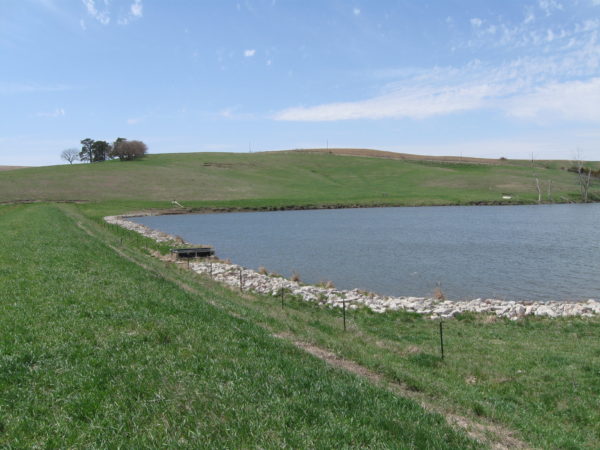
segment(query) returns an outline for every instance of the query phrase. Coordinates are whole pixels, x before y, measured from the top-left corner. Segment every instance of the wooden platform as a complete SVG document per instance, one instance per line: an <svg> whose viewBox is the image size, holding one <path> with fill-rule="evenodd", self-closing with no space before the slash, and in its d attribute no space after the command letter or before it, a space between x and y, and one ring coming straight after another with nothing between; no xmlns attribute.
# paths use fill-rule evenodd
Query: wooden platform
<svg viewBox="0 0 600 450"><path fill-rule="evenodd" d="M179 258L187 258L208 257L214 255L214 249L211 247L197 247L195 248L183 248L171 249L171 253L176 255L178 259Z"/></svg>

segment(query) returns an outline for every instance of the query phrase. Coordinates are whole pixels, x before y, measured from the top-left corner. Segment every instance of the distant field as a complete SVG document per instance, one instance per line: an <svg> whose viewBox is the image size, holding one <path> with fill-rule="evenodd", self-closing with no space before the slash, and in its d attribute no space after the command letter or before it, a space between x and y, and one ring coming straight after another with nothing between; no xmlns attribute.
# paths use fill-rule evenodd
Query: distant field
<svg viewBox="0 0 600 450"><path fill-rule="evenodd" d="M427 157L357 149L332 149L327 150L293 151L253 153L199 153L150 155L141 160L128 162L112 161L97 163L30 168L0 173L0 202L37 200L60 201L89 201L111 203L121 209L144 207L167 208L173 199L189 207L279 208L295 206L422 205L497 203L532 203L538 201L534 173L540 181L544 201L579 201L579 188L576 174L561 170L571 164L565 161L536 161L534 169L525 161L475 159L451 157ZM502 200L502 194L511 194L512 200ZM598 192L597 181L593 191Z"/></svg>
<svg viewBox="0 0 600 450"><path fill-rule="evenodd" d="M482 158L455 156L442 156L420 155L368 149L342 148L312 149L283 150L284 151L302 153L314 153L329 154L349 156L372 157L390 159L427 162L471 163L478 164L489 164L493 165L510 164L515 164L519 165L528 162L521 160L513 160L509 163L507 159L500 159Z"/></svg>
<svg viewBox="0 0 600 450"><path fill-rule="evenodd" d="M13 170L19 169L26 168L26 166L4 166L0 165L0 171L4 171Z"/></svg>

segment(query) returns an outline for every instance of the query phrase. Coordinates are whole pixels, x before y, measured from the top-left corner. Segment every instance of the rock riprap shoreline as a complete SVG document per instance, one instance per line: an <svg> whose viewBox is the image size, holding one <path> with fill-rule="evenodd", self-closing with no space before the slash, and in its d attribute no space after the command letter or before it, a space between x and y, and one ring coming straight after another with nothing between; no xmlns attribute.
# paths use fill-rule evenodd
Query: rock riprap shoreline
<svg viewBox="0 0 600 450"><path fill-rule="evenodd" d="M239 289L241 280L243 290L265 295L279 296L283 290L286 296L330 307L346 307L351 310L361 307L366 307L377 313L402 310L426 315L432 319L451 318L458 314L469 312L494 315L515 320L529 315L552 317L580 316L590 317L600 313L600 302L592 299L583 302L553 301L544 302L536 301L511 301L496 299L450 300L440 300L435 298L417 297L398 297L384 296L355 289L351 290L341 290L326 287L307 285L281 277L257 272L234 264L212 260L197 260L190 263L190 269L200 274L209 275L215 280L231 287ZM142 216L137 214L126 216L107 216L104 221L139 233L158 242L184 244L189 244L182 239L131 221L126 218Z"/></svg>

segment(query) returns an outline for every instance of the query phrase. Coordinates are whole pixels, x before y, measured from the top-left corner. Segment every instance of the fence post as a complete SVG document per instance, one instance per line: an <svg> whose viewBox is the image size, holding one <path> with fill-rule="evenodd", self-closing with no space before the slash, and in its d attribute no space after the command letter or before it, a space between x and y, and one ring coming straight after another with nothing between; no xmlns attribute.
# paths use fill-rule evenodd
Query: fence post
<svg viewBox="0 0 600 450"><path fill-rule="evenodd" d="M441 319L439 325L440 340L441 358L443 361L444 357L444 350L443 331L443 322Z"/></svg>
<svg viewBox="0 0 600 450"><path fill-rule="evenodd" d="M241 267L239 269L239 278L240 288L240 292L243 292L243 271Z"/></svg>
<svg viewBox="0 0 600 450"><path fill-rule="evenodd" d="M280 291L281 299L281 306L283 310L284 307L284 288L282 287Z"/></svg>
<svg viewBox="0 0 600 450"><path fill-rule="evenodd" d="M342 300L343 304L343 328L345 332L346 330L346 300L344 299Z"/></svg>

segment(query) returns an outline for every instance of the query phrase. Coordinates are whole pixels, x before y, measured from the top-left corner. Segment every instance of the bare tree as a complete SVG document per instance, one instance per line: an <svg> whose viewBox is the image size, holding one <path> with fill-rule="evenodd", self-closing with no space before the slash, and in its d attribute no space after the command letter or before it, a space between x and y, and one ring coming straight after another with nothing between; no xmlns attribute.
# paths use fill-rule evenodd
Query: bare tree
<svg viewBox="0 0 600 450"><path fill-rule="evenodd" d="M74 148L69 148L71 149L65 149L61 154L61 159L65 160L71 164L79 158L79 152L78 150Z"/></svg>
<svg viewBox="0 0 600 450"><path fill-rule="evenodd" d="M577 152L574 163L575 163L575 168L578 175L581 197L584 203L588 202L589 189L591 181L592 169L584 167L584 162L581 156L580 150L578 148Z"/></svg>
<svg viewBox="0 0 600 450"><path fill-rule="evenodd" d="M132 160L143 156L147 153L147 148L146 144L141 141L135 140L130 141L123 138L118 138L113 145L111 155L111 157L118 157L121 161L128 160Z"/></svg>
<svg viewBox="0 0 600 450"><path fill-rule="evenodd" d="M531 153L531 162L532 174L535 180L537 190L538 194L538 201L537 199L538 204L540 204L542 200L542 196L540 183L536 170L534 162L534 155L535 154Z"/></svg>

